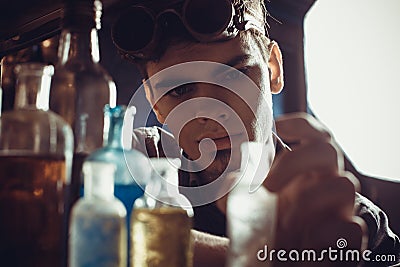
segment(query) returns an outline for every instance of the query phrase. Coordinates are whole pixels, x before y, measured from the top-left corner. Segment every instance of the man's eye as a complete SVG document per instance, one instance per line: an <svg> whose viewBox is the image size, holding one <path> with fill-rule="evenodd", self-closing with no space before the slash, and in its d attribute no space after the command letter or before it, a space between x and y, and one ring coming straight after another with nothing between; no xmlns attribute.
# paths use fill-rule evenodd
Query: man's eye
<svg viewBox="0 0 400 267"><path fill-rule="evenodd" d="M180 97L192 91L194 89L187 85L181 85L183 86L179 86L173 89L168 92L168 95L175 97Z"/></svg>

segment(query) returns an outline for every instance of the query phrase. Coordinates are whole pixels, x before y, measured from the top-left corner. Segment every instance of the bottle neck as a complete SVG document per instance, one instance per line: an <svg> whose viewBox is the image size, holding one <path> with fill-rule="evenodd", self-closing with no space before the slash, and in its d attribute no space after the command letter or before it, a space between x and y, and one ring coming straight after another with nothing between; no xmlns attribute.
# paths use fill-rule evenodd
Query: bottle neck
<svg viewBox="0 0 400 267"><path fill-rule="evenodd" d="M68 63L79 62L85 62L98 63L100 59L99 47L97 30L95 28L89 29L82 29L78 30L66 28L62 31L60 41L58 53L58 64L64 65Z"/></svg>
<svg viewBox="0 0 400 267"><path fill-rule="evenodd" d="M53 66L40 66L37 64L27 64L21 67L17 76L16 90L14 108L17 109L22 109L26 108L33 109L38 109L46 111L49 109L49 95L50 91L51 77L53 70Z"/></svg>
<svg viewBox="0 0 400 267"><path fill-rule="evenodd" d="M177 169L170 168L166 167L168 163L169 165L168 159L151 159L150 167L155 169L153 169L152 177L146 187L146 192L150 195L158 196L157 197L158 200L163 199L173 198L179 195L178 173ZM164 161L162 166L157 162ZM170 204L169 202L165 204Z"/></svg>
<svg viewBox="0 0 400 267"><path fill-rule="evenodd" d="M84 199L95 199L110 200L114 198L114 177L115 167L112 163L96 162L92 162L88 161L83 164L84 184L85 191L84 194Z"/></svg>
<svg viewBox="0 0 400 267"><path fill-rule="evenodd" d="M123 148L122 139L122 132L124 119L123 114L121 118L120 116L116 117L111 116L105 121L109 120L106 122L105 127L107 127L107 123L109 124L108 129L108 134L107 132L105 133L104 144L106 146L114 148Z"/></svg>
<svg viewBox="0 0 400 267"><path fill-rule="evenodd" d="M103 139L104 141L103 146L111 147L114 148L131 149L132 145L132 135L134 115L136 114L136 108L132 106L127 108L127 107L123 105L118 105L112 108L110 105L106 105L104 109L104 124Z"/></svg>

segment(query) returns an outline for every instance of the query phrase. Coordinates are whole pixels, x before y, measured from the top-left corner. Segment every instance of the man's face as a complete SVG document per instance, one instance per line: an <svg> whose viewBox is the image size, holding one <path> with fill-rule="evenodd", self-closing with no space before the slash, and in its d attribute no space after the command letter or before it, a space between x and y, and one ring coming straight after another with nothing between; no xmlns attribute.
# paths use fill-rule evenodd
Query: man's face
<svg viewBox="0 0 400 267"><path fill-rule="evenodd" d="M198 43L192 44L182 44L171 46L159 61L147 63L146 69L150 80L146 88L148 97L154 106L153 108L160 122L167 124L181 147L191 160L194 160L197 167L202 170L201 176L206 180L202 182L209 182L222 174L225 169L231 170L239 168L240 158L240 144L245 141L271 142L272 118L272 108L268 64L263 59L253 40L245 42L239 36L231 40L225 42L205 44ZM195 64L177 65L185 62L195 62ZM177 87L173 84L187 83Z"/></svg>

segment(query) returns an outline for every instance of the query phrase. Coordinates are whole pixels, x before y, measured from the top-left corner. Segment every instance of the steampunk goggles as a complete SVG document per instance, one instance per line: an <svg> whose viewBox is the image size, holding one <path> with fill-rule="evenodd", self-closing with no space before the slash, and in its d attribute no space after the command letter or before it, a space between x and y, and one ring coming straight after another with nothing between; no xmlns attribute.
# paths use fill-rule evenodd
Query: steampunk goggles
<svg viewBox="0 0 400 267"><path fill-rule="evenodd" d="M200 42L213 42L227 40L235 37L239 31L244 31L251 28L255 29L265 35L264 18L256 15L242 6L234 6L231 0L186 0L164 1L150 1L145 4L132 6L120 14L114 23L112 29L112 37L113 41L121 55L130 60L145 59L149 59L152 55L157 47L163 42L163 36L174 30L172 26L174 21L179 21L193 38Z"/></svg>

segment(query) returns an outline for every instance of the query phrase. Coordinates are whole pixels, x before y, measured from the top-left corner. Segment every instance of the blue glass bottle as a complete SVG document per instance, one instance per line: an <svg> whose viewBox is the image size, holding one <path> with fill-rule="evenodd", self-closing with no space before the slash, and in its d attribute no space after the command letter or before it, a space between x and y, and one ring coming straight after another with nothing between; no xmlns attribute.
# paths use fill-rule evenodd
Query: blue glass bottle
<svg viewBox="0 0 400 267"><path fill-rule="evenodd" d="M123 105L118 105L114 107L110 107L110 105L105 105L104 110L104 115L103 148L96 150L85 159L85 162L101 162L112 163L116 166L114 182L114 194L124 205L127 211L126 222L130 226L130 218L135 200L143 195L146 184L151 177L151 170L148 158L141 152L131 148L132 144L132 140L133 120L137 110L133 106L128 108ZM127 238L127 246L129 252L130 246L129 239ZM84 190L82 183L81 190L81 196L83 196ZM128 226L128 237L130 236L130 229ZM128 265L130 265L128 254Z"/></svg>
<svg viewBox="0 0 400 267"><path fill-rule="evenodd" d="M121 105L114 107L106 105L104 109L104 131L103 136L104 140L104 144L103 148L97 150L88 156L85 161L92 161L112 163L116 166L115 179L115 187L114 192L115 196L123 202L127 210L127 218L129 219L132 209L134 201L143 195L145 186L151 175L151 170L149 167L149 160L143 153L131 148L131 141L133 125L133 117L136 112L135 107L126 108L128 107ZM84 192L82 187L81 194Z"/></svg>
<svg viewBox="0 0 400 267"><path fill-rule="evenodd" d="M69 246L69 267L127 267L127 237L126 210L123 204L114 195L114 174L115 168L114 164L99 162L90 162L86 161L83 165L84 181L86 190L83 198L80 198L74 205L71 212Z"/></svg>

